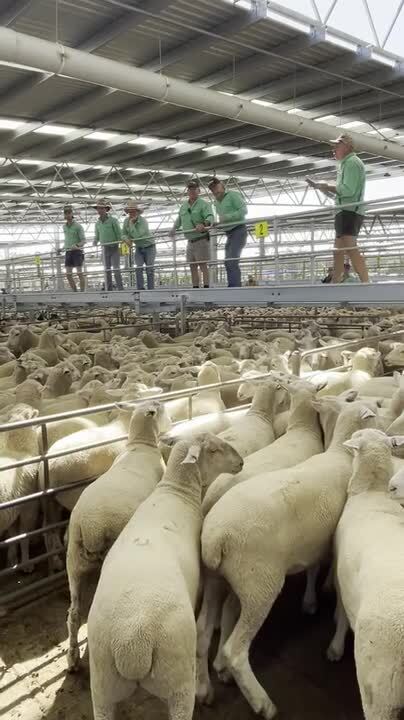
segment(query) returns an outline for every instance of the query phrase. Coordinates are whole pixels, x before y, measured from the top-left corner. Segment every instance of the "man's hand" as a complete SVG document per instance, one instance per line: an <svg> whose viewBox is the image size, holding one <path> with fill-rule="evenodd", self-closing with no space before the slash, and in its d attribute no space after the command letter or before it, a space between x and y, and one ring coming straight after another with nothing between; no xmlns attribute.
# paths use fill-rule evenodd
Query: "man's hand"
<svg viewBox="0 0 404 720"><path fill-rule="evenodd" d="M95 246L95 248L98 244L97 240L94 240L93 242L93 246Z"/></svg>
<svg viewBox="0 0 404 720"><path fill-rule="evenodd" d="M315 181L308 177L305 177L306 181L310 187L317 188L315 189L319 188L319 187L321 183L319 183Z"/></svg>
<svg viewBox="0 0 404 720"><path fill-rule="evenodd" d="M196 225L195 228L198 232L204 232L205 230L205 225L202 223L200 223Z"/></svg>
<svg viewBox="0 0 404 720"><path fill-rule="evenodd" d="M169 232L169 237L172 239L176 238L175 237L175 230L173 229L172 228Z"/></svg>

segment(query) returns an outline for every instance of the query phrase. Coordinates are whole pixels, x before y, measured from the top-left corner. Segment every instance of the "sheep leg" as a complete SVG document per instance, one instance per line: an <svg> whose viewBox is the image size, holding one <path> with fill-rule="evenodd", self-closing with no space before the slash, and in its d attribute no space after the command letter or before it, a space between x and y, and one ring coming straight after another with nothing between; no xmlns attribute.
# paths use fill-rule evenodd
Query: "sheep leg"
<svg viewBox="0 0 404 720"><path fill-rule="evenodd" d="M61 519L61 508L52 499L48 498L45 502L47 503L44 507L44 521L43 526L45 527L49 524L58 523ZM60 549L60 555L64 555L64 548L57 530L44 533L46 551L49 552ZM49 558L49 572L57 572L63 570L64 566L61 556L57 555L54 555Z"/></svg>
<svg viewBox="0 0 404 720"><path fill-rule="evenodd" d="M340 660L344 654L345 640L347 632L349 628L349 623L339 593L337 594L337 602L335 614L336 626L336 631L327 651L327 657L332 662L336 662Z"/></svg>
<svg viewBox="0 0 404 720"><path fill-rule="evenodd" d="M94 720L114 720L115 714L115 704L109 703L98 703L93 697L93 710Z"/></svg>
<svg viewBox="0 0 404 720"><path fill-rule="evenodd" d="M272 720L277 712L276 707L256 678L252 670L249 660L249 652L251 644L264 622L283 586L284 576L271 577L263 569L260 573L257 567L253 592L245 593L248 589L248 583L243 587L240 580L238 592L241 608L240 616L230 637L224 646L223 653L227 666L232 674L245 698L256 714L260 714L267 720Z"/></svg>
<svg viewBox="0 0 404 720"><path fill-rule="evenodd" d="M69 672L74 672L79 669L80 659L80 652L78 642L78 633L81 625L80 608L80 595L81 587L80 587L82 575L76 567L71 567L69 561L69 557L67 557L67 565L68 577L71 600L67 618L68 642L67 663Z"/></svg>
<svg viewBox="0 0 404 720"><path fill-rule="evenodd" d="M196 695L199 702L209 704L213 701L214 694L209 675L208 658L211 642L215 627L216 618L219 613L223 595L223 580L210 574L206 574L205 578L202 604L197 623L197 684Z"/></svg>
<svg viewBox="0 0 404 720"><path fill-rule="evenodd" d="M235 626L240 613L240 604L236 595L231 591L230 591L223 606L221 619L219 644L216 656L213 665L218 675L221 682L227 683L231 681L232 677L228 670L227 671L226 662L223 653L223 648L231 634Z"/></svg>
<svg viewBox="0 0 404 720"><path fill-rule="evenodd" d="M177 693L168 699L168 712L169 720L192 720L194 709L195 698L194 693L190 693L188 687L187 690L181 693Z"/></svg>
<svg viewBox="0 0 404 720"><path fill-rule="evenodd" d="M316 583L319 571L320 571L320 563L314 565L307 569L306 574L306 586L302 606L303 613L310 615L314 615L317 610L317 604Z"/></svg>

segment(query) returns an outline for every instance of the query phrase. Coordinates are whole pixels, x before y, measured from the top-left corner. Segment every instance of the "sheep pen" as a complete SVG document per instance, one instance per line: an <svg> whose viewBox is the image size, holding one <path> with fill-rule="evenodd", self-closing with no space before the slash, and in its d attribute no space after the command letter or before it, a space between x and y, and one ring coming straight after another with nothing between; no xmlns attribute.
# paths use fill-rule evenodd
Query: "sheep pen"
<svg viewBox="0 0 404 720"><path fill-rule="evenodd" d="M173 442L194 433L211 432L226 440L249 424L250 397L237 390L244 382L258 387L270 378L282 394L294 378L292 356L296 352L302 356L300 375L321 398L326 378L355 371L355 354L365 346L380 353L381 370L373 368L364 400L381 405L380 418L389 416L391 399L402 383L401 339L385 336L399 331L404 318L396 311L370 310L355 324L355 312L324 308L314 316L310 311L247 309L224 310L218 323L214 311L194 312L189 317L189 333L175 338L148 329L131 334L98 331L95 340L82 336L80 325L70 327L77 334L63 335L67 328L58 328L58 347L65 349L58 362L46 352L34 357L46 344L23 331L24 345L19 347L15 330L0 369L10 363L10 373L4 375L4 403L0 410L0 424L15 420L10 407L22 401L36 410L25 423L37 428L38 448L25 457L61 453L57 460L63 469L63 458L73 458L79 447L58 441L81 432L97 453L97 442L116 444L110 468L124 448L128 426L116 423L122 408L131 410L150 398L174 409L174 430L161 437L170 452ZM36 524L30 526L30 559L34 559L33 567L21 567L20 542L9 542L25 529L6 530L0 537L0 715L13 720L66 720L74 716L82 720L93 720L88 660L85 655L79 674L67 673L68 636L65 622L70 601L65 572L65 551L70 510L59 501L57 493L39 499ZM253 644L250 660L254 672L285 718L304 720L363 720L351 639L338 666L326 660L326 649L334 629L335 595L322 590L329 563L324 557L317 585L320 605L315 616L302 614L302 601L306 581L303 573L286 578L285 586ZM237 685L221 682L212 668L211 673L215 698L211 707L196 704L193 717L197 720L226 720L231 717L247 720L253 715ZM119 704L120 719L167 720L165 705L140 689L132 698ZM57 481L57 492L64 485L78 496L102 474L91 461L88 472L80 475L75 489L71 459ZM88 634L85 621L100 572L89 574L83 586L83 623L77 636L82 655ZM287 401L273 407L275 438L287 438L290 408ZM52 457L37 464L43 466L29 492L45 492L52 487ZM43 529L53 523L60 540L57 550L45 544ZM0 430L0 485L3 465L11 462ZM22 500L26 490L0 497L2 503ZM352 352L341 360L332 348L339 343ZM17 549L16 572L7 559L11 546ZM266 446L271 461L270 439L260 451L253 444L250 453L264 453ZM51 410L56 420L47 422L46 434L40 427ZM201 381L200 371L204 366L215 370ZM327 418L323 436L334 433ZM49 394L49 377L56 379L57 386ZM212 383L220 387L203 391L203 385ZM61 560L60 566L51 567L53 556ZM201 413L200 395L207 399ZM345 392L351 382L340 383ZM38 325L38 336L47 329ZM52 506L59 508L56 516L52 515ZM295 313L296 322L286 319ZM218 639L215 635L213 661ZM27 502L16 507L29 508Z"/></svg>

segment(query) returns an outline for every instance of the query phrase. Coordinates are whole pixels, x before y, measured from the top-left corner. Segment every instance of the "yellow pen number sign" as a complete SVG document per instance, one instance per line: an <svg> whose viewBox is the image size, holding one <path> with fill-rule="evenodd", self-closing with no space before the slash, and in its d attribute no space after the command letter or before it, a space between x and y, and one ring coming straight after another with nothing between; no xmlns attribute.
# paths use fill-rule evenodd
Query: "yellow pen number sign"
<svg viewBox="0 0 404 720"><path fill-rule="evenodd" d="M268 222L267 221L263 221L258 223L255 225L255 234L256 238L263 238L268 236L269 228Z"/></svg>
<svg viewBox="0 0 404 720"><path fill-rule="evenodd" d="M34 261L37 266L40 266L42 262L41 258L38 254L36 257L35 255Z"/></svg>
<svg viewBox="0 0 404 720"><path fill-rule="evenodd" d="M124 242L123 242L120 247L121 251L121 255L129 255L129 246Z"/></svg>

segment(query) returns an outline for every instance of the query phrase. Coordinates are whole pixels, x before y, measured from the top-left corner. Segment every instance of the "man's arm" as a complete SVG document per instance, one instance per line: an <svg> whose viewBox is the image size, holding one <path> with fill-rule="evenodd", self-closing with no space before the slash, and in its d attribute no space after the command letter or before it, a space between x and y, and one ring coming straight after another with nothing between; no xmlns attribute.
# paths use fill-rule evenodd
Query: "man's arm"
<svg viewBox="0 0 404 720"><path fill-rule="evenodd" d="M78 226L78 232L79 242L77 243L77 247L80 248L82 248L85 244L86 240L84 230L82 225L80 223Z"/></svg>
<svg viewBox="0 0 404 720"><path fill-rule="evenodd" d="M179 213L178 215L174 223L174 224L169 233L170 237L174 237L176 232L181 228L181 218Z"/></svg>
<svg viewBox="0 0 404 720"><path fill-rule="evenodd" d="M306 182L312 187L319 190L325 194L337 195L337 189L336 185L333 185L323 181L316 182L310 178L306 178Z"/></svg>
<svg viewBox="0 0 404 720"><path fill-rule="evenodd" d="M95 246L99 244L100 240L99 236L98 221L97 221L95 225L95 234L94 243L93 243Z"/></svg>
<svg viewBox="0 0 404 720"><path fill-rule="evenodd" d="M243 221L247 212L247 207L245 202L240 193L235 193L232 197L232 201L233 209L232 211L221 216L221 222L224 223Z"/></svg>
<svg viewBox="0 0 404 720"><path fill-rule="evenodd" d="M113 218L113 225L117 241L120 242L122 238L122 234L120 225L119 221L115 218Z"/></svg>
<svg viewBox="0 0 404 720"><path fill-rule="evenodd" d="M347 162L346 167L345 165L343 176L337 186L336 190L337 194L353 198L357 195L358 189L361 185L363 179L361 167L355 162Z"/></svg>
<svg viewBox="0 0 404 720"><path fill-rule="evenodd" d="M199 232L203 232L205 228L213 226L214 221L214 217L212 209L211 204L206 202L203 207L202 214L203 219L203 223L196 224L196 230Z"/></svg>

